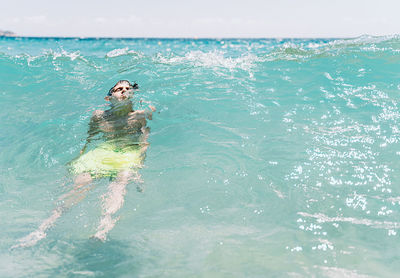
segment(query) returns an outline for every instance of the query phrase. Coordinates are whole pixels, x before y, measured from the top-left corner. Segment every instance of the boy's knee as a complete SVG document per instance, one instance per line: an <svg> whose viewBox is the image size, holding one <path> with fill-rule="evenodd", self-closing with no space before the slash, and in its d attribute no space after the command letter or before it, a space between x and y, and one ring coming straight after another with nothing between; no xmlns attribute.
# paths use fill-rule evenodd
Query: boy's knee
<svg viewBox="0 0 400 278"><path fill-rule="evenodd" d="M91 175L88 173L83 173L79 175L75 178L75 184L84 185L85 185L91 182L92 180Z"/></svg>
<svg viewBox="0 0 400 278"><path fill-rule="evenodd" d="M125 170L120 172L119 173L117 177L117 178L119 181L128 182L132 177L132 172L129 170Z"/></svg>

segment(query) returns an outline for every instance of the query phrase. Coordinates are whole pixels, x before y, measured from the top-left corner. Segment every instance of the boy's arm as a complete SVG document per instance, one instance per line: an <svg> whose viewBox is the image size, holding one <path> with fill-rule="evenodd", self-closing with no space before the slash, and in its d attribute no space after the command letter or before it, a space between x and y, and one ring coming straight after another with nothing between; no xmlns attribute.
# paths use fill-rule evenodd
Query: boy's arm
<svg viewBox="0 0 400 278"><path fill-rule="evenodd" d="M152 115L154 111L155 113L156 109L154 106L149 105L150 111L146 109L145 111L144 109L145 116L147 119L152 120Z"/></svg>
<svg viewBox="0 0 400 278"><path fill-rule="evenodd" d="M150 120L152 120L152 113L156 111L156 108L153 106L149 105L150 110L146 109L144 110L137 110L134 112L135 118L140 119L146 118Z"/></svg>
<svg viewBox="0 0 400 278"><path fill-rule="evenodd" d="M86 139L85 145L83 147L80 152L81 156L84 153L88 145L91 141L93 137L94 136L99 133L98 123L102 116L104 112L105 111L97 110L95 111L94 111L89 124L88 136Z"/></svg>

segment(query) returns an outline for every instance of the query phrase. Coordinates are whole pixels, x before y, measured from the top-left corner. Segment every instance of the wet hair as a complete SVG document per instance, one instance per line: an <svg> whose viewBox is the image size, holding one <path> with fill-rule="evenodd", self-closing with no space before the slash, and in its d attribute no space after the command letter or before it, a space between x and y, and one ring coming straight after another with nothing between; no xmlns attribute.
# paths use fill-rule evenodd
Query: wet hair
<svg viewBox="0 0 400 278"><path fill-rule="evenodd" d="M124 83L128 83L131 89L135 90L139 89L139 87L137 83L135 81L133 85L127 80L121 80L117 82L109 91L107 95L107 96L111 96L113 92L115 87L120 84Z"/></svg>

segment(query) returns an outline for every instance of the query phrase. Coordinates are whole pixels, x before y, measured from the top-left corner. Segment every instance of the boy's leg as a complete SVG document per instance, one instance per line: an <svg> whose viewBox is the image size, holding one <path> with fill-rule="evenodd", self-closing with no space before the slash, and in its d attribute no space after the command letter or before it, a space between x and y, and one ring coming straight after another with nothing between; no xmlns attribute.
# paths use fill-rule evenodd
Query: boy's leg
<svg viewBox="0 0 400 278"><path fill-rule="evenodd" d="M35 245L38 241L46 237L46 230L53 226L54 222L61 216L62 212L71 207L75 204L82 200L84 197L83 193L89 189L85 186L91 183L92 179L89 173L82 173L75 178L74 184L74 188L68 193L60 197L59 201L62 201L62 205L59 206L53 210L51 216L44 220L40 225L37 230L33 231L28 235L18 240L20 242L11 248L22 247L27 247Z"/></svg>
<svg viewBox="0 0 400 278"><path fill-rule="evenodd" d="M135 180L141 179L137 172L129 170L125 170L120 172L117 176L116 180L110 183L108 187L108 192L103 196L102 217L96 233L94 237L104 241L108 232L113 228L115 224L118 220L118 218L111 218L122 206L124 202L124 197L126 193L126 186L130 181Z"/></svg>
<svg viewBox="0 0 400 278"><path fill-rule="evenodd" d="M75 178L74 182L74 186L72 190L59 198L59 201L62 201L62 205L58 206L63 210L64 210L68 209L77 203L84 199L85 195L83 194L91 188L87 185L90 185L93 179L89 173L81 173Z"/></svg>

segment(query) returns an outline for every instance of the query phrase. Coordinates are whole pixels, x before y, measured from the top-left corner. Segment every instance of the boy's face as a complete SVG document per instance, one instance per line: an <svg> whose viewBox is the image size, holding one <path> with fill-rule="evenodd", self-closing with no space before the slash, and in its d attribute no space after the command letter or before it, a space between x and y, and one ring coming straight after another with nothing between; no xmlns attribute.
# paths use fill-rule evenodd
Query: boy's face
<svg viewBox="0 0 400 278"><path fill-rule="evenodd" d="M117 84L116 84L113 89L112 92L110 99L113 99L118 101L122 101L127 99L133 96L133 92L132 87L128 82L122 82Z"/></svg>

